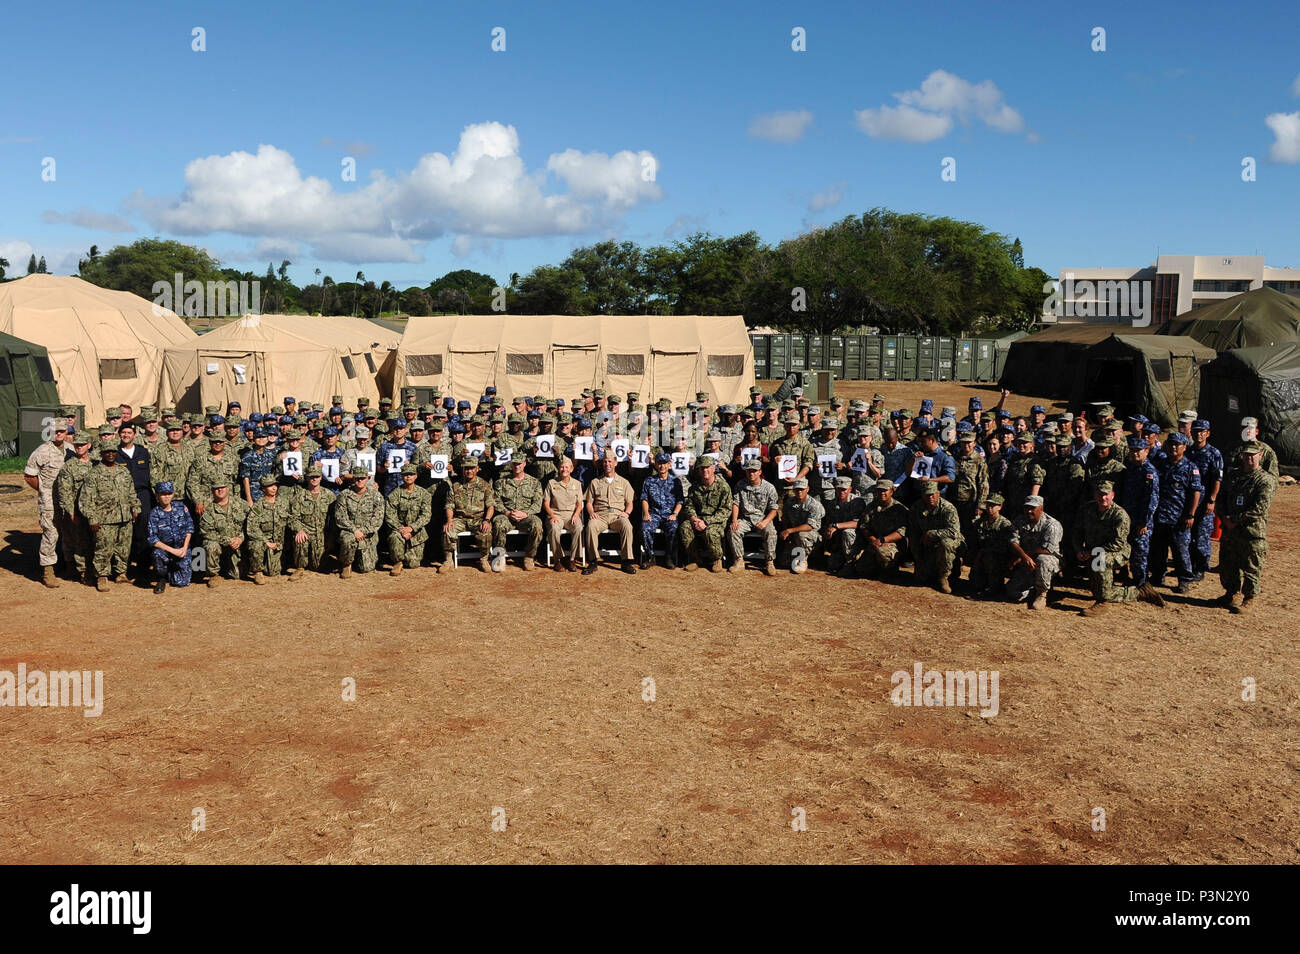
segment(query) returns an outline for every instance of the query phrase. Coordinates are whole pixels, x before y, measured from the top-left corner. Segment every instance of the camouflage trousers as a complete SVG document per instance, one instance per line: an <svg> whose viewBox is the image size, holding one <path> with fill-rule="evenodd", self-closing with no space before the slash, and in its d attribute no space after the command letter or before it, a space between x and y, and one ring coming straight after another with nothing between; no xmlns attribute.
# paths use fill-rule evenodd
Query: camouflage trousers
<svg viewBox="0 0 1300 954"><path fill-rule="evenodd" d="M824 536L820 538L820 545L827 558L827 568L834 571L844 565L856 548L857 536L857 529L838 529L828 541Z"/></svg>
<svg viewBox="0 0 1300 954"><path fill-rule="evenodd" d="M483 558L487 558L491 545L491 530L481 531L482 518L477 517L465 518L456 516L446 527L444 531L444 551L449 560L457 549L457 538L460 533L469 533L474 548L480 552Z"/></svg>
<svg viewBox="0 0 1300 954"><path fill-rule="evenodd" d="M914 551L915 571L918 578L924 582L935 583L951 576L959 547L958 540L940 539L927 542L919 541Z"/></svg>
<svg viewBox="0 0 1300 954"><path fill-rule="evenodd" d="M787 567L792 560L794 548L802 547L805 551L805 558L810 558L815 551L820 541L820 535L816 531L793 533L783 541L778 541L778 561Z"/></svg>
<svg viewBox="0 0 1300 954"><path fill-rule="evenodd" d="M1259 594L1267 549L1267 541L1262 538L1251 537L1225 528L1220 541L1220 555L1219 572L1221 583L1228 594L1240 593L1246 598L1252 598Z"/></svg>
<svg viewBox="0 0 1300 954"><path fill-rule="evenodd" d="M165 579L170 585L181 587L190 585L192 577L192 567L189 549L183 557L178 557L154 547L152 552L153 564L156 576L160 580Z"/></svg>
<svg viewBox="0 0 1300 954"><path fill-rule="evenodd" d="M390 560L394 565L400 561L406 568L411 569L419 567L422 563L427 540L427 534L417 531L413 533L410 539L404 539L398 530L390 530L387 535L387 549Z"/></svg>
<svg viewBox="0 0 1300 954"><path fill-rule="evenodd" d="M340 567L352 567L361 573L372 572L378 563L378 548L379 536L378 532L369 534L361 541L357 540L353 531L340 531L338 538Z"/></svg>
<svg viewBox="0 0 1300 954"><path fill-rule="evenodd" d="M728 532L731 553L733 560L739 562L744 560L744 534L749 533L760 533L763 537L763 549L766 562L775 562L778 538L774 520L768 523L766 527L760 530L755 526L758 521L746 519L738 519L739 526L738 530Z"/></svg>
<svg viewBox="0 0 1300 954"><path fill-rule="evenodd" d="M987 548L977 553L971 565L969 580L976 592L996 592L1000 597L1008 576L1007 568L1010 561L1008 554L1001 550Z"/></svg>
<svg viewBox="0 0 1300 954"><path fill-rule="evenodd" d="M1215 519L1215 515L1206 513L1202 502L1191 531L1191 553L1192 569L1198 573L1208 572L1212 554L1212 536Z"/></svg>
<svg viewBox="0 0 1300 954"><path fill-rule="evenodd" d="M1032 591L1050 592L1053 579L1060 569L1060 561L1058 557L1048 554L1041 554L1033 557L1036 566L1032 570L1021 563L1013 570L1006 586L1006 593L1009 598L1019 602L1027 599Z"/></svg>
<svg viewBox="0 0 1300 954"><path fill-rule="evenodd" d="M297 543L295 539L292 545L294 567L298 569L309 569L313 571L319 571L323 563L326 550L326 536L323 530L306 532L307 540L302 543Z"/></svg>
<svg viewBox="0 0 1300 954"><path fill-rule="evenodd" d="M686 561L694 559L702 566L723 560L723 544L724 526L720 524L708 524L703 531L697 531L689 519L683 521L679 534Z"/></svg>
<svg viewBox="0 0 1300 954"><path fill-rule="evenodd" d="M540 518L534 515L527 515L517 523L505 514L497 514L492 521L493 535L493 546L505 549L507 534L515 530L526 536L524 549L527 557L534 558L540 545L542 534L542 526Z"/></svg>
<svg viewBox="0 0 1300 954"><path fill-rule="evenodd" d="M860 575L867 576L875 576L882 572L896 569L901 561L902 553L898 544L886 543L877 548L864 540L860 551L855 560L855 568Z"/></svg>
<svg viewBox="0 0 1300 954"><path fill-rule="evenodd" d="M243 547L233 548L223 541L210 541L204 540L207 563L207 575L212 576L221 576L227 579L239 580L243 561Z"/></svg>
<svg viewBox="0 0 1300 954"><path fill-rule="evenodd" d="M259 542L248 545L248 568L250 573L264 573L269 576L279 576L282 572L283 543L275 550L268 548L265 542Z"/></svg>
<svg viewBox="0 0 1300 954"><path fill-rule="evenodd" d="M1122 586L1114 584L1114 572L1126 562L1125 558L1110 554L1104 554L1105 560L1102 568L1098 569L1094 567L1097 557L1088 562L1088 574L1091 592L1096 602L1117 603L1134 601L1137 596L1136 586Z"/></svg>
<svg viewBox="0 0 1300 954"><path fill-rule="evenodd" d="M93 540L87 524L83 517L74 521L65 515L60 515L58 522L59 541L67 568L83 575L91 564L93 557Z"/></svg>
<svg viewBox="0 0 1300 954"><path fill-rule="evenodd" d="M114 573L125 573L129 563L132 535L132 522L102 524L94 534L93 564L96 577L107 577Z"/></svg>

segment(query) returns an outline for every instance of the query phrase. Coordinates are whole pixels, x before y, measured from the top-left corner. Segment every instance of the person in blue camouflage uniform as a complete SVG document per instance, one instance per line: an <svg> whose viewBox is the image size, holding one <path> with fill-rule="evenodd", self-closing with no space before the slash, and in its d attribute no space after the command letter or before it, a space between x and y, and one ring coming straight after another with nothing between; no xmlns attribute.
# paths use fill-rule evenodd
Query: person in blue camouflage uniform
<svg viewBox="0 0 1300 954"><path fill-rule="evenodd" d="M1140 597L1157 605L1163 605L1163 600L1148 580L1149 553L1154 531L1155 517L1160 496L1160 478L1156 469L1148 460L1149 446L1145 439L1135 436L1128 440L1129 458L1121 487L1120 503L1130 520L1128 543L1130 547L1129 568L1132 583L1138 590Z"/></svg>
<svg viewBox="0 0 1300 954"><path fill-rule="evenodd" d="M1174 590L1180 594L1188 594L1193 577L1190 552L1192 526L1203 488L1199 467L1187 456L1188 437L1180 432L1173 432L1167 439L1165 447L1169 460L1160 477L1160 493L1155 518L1155 527L1151 545L1150 578L1157 583L1163 583L1169 551L1173 550L1175 569L1179 582Z"/></svg>
<svg viewBox="0 0 1300 954"><path fill-rule="evenodd" d="M641 503L641 569L648 569L655 564L653 536L655 530L662 530L664 534L664 548L668 567L674 567L677 539L681 523L679 517L684 505L685 496L682 481L671 472L671 455L661 451L654 457L654 473L643 481L639 495Z"/></svg>
<svg viewBox="0 0 1300 954"><path fill-rule="evenodd" d="M1191 552L1193 581L1202 580L1209 567L1211 559L1212 541L1218 493L1222 486L1224 470L1224 459L1220 451L1209 443L1210 433L1210 422L1205 419L1196 419L1191 426L1192 444L1186 454L1199 468L1204 489L1193 522Z"/></svg>
<svg viewBox="0 0 1300 954"><path fill-rule="evenodd" d="M268 446L268 433L264 427L259 426L253 432L252 446L243 456L240 462L238 473L245 501L252 505L264 496L260 478L276 473L276 454Z"/></svg>
<svg viewBox="0 0 1300 954"><path fill-rule="evenodd" d="M388 422L389 430L388 438L379 447L376 462L377 475L379 479L379 492L384 498L401 485L401 470L405 463L416 461L417 447L407 436L408 422L403 418L393 418Z"/></svg>
<svg viewBox="0 0 1300 954"><path fill-rule="evenodd" d="M191 581L192 571L189 546L195 529L193 520L186 507L175 504L175 487L171 481L161 481L155 485L155 493L158 503L149 513L147 528L147 541L152 550L155 579L154 594L163 594L168 583L178 587L188 586Z"/></svg>
<svg viewBox="0 0 1300 954"><path fill-rule="evenodd" d="M326 427L323 433L324 445L312 453L309 460L305 462L304 469L309 464L319 464L323 460L334 460L339 462L338 478L332 481L322 478L321 486L329 490L336 495L344 489L343 460L345 452L338 446L338 429L332 425Z"/></svg>

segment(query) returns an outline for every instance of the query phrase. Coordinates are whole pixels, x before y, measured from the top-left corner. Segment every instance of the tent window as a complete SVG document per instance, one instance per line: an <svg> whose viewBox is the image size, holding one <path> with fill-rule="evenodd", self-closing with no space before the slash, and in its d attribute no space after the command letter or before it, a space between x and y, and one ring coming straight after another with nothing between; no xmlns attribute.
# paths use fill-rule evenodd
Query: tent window
<svg viewBox="0 0 1300 954"><path fill-rule="evenodd" d="M370 373L377 373L377 369L372 355L368 351L364 355Z"/></svg>
<svg viewBox="0 0 1300 954"><path fill-rule="evenodd" d="M741 354L734 354L730 355L708 355L707 372L709 376L737 377L743 374L745 356Z"/></svg>
<svg viewBox="0 0 1300 954"><path fill-rule="evenodd" d="M101 380L128 380L137 378L135 358L100 358L99 367Z"/></svg>
<svg viewBox="0 0 1300 954"><path fill-rule="evenodd" d="M8 360L4 357L0 357L0 386L7 386L12 384L12 376Z"/></svg>
<svg viewBox="0 0 1300 954"><path fill-rule="evenodd" d="M544 371L544 355L540 353L534 354L508 353L506 355L506 373L514 375L541 375Z"/></svg>
<svg viewBox="0 0 1300 954"><path fill-rule="evenodd" d="M645 369L645 356L641 354L607 354L607 374L614 375L643 376Z"/></svg>
<svg viewBox="0 0 1300 954"><path fill-rule="evenodd" d="M443 374L443 354L407 354L406 359L406 373L410 376L436 376Z"/></svg>
<svg viewBox="0 0 1300 954"><path fill-rule="evenodd" d="M48 356L42 355L33 355L32 358L36 365L38 377L41 381L53 383L55 379Z"/></svg>
<svg viewBox="0 0 1300 954"><path fill-rule="evenodd" d="M349 379L354 379L358 376L353 362L350 356L343 356L341 359L342 364L346 374Z"/></svg>
<svg viewBox="0 0 1300 954"><path fill-rule="evenodd" d="M1169 382L1172 378L1172 374L1171 359L1167 358L1150 358L1150 365L1157 381L1164 382Z"/></svg>

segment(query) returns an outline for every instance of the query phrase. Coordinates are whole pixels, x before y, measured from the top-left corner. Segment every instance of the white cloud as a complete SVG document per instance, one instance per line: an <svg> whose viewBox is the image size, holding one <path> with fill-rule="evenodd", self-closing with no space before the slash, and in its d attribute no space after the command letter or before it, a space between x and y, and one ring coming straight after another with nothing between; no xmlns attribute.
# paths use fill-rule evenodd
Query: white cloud
<svg viewBox="0 0 1300 954"><path fill-rule="evenodd" d="M893 94L900 104L894 108L888 105L856 111L855 115L858 128L874 138L928 143L948 134L957 121L966 126L977 120L998 132L1019 132L1024 126L1023 116L1005 102L1002 93L992 81L986 80L976 84L943 70L934 70L922 83L919 89Z"/></svg>
<svg viewBox="0 0 1300 954"><path fill-rule="evenodd" d="M157 199L138 193L127 202L157 228L181 235L201 235L220 231L309 244L317 257L352 262L422 260L418 245L447 234L496 239L588 233L611 225L634 206L663 197L656 180L659 162L651 152L584 153L571 149L550 156L544 169L528 170L520 154L518 134L512 126L489 122L465 127L451 156L436 152L423 155L409 172L372 172L369 183L347 192L338 192L330 180L301 174L292 155L272 145L260 145L255 155L242 151L190 161L185 169L186 189L179 197ZM566 189L548 189L548 173Z"/></svg>
<svg viewBox="0 0 1300 954"><path fill-rule="evenodd" d="M28 242L21 240L2 240L0 244L0 257L5 259L11 264L5 271L7 278L24 275L30 257L34 252L34 247Z"/></svg>
<svg viewBox="0 0 1300 954"><path fill-rule="evenodd" d="M1033 144L1039 144L1043 141L1041 135L1031 129L1026 135L1026 142Z"/></svg>
<svg viewBox="0 0 1300 954"><path fill-rule="evenodd" d="M784 143L793 143L802 138L813 118L812 113L807 110L799 110L769 113L757 116L751 122L748 128L749 137Z"/></svg>
<svg viewBox="0 0 1300 954"><path fill-rule="evenodd" d="M706 225L707 216L696 216L684 213L676 217L671 224L664 229L663 236L668 238L680 232L690 229L699 229Z"/></svg>
<svg viewBox="0 0 1300 954"><path fill-rule="evenodd" d="M845 195L847 182L840 182L812 196L808 204L809 211L815 214L834 206L841 202Z"/></svg>
<svg viewBox="0 0 1300 954"><path fill-rule="evenodd" d="M1265 122L1275 135L1275 141L1270 148L1269 155L1270 160L1283 163L1300 163L1300 112L1294 113L1275 113L1265 117Z"/></svg>
<svg viewBox="0 0 1300 954"><path fill-rule="evenodd" d="M85 249L66 247L35 247L28 241L15 239L0 240L0 257L9 261L10 265L5 271L5 278L19 278L25 275L29 259L34 253L38 259L45 256L48 272L52 274L76 274L79 261L85 257Z"/></svg>
<svg viewBox="0 0 1300 954"><path fill-rule="evenodd" d="M72 213L62 213L52 210L47 210L42 213L42 221L51 224L68 224L101 231L114 232L135 232L135 228L128 219L120 216L98 213L85 206Z"/></svg>

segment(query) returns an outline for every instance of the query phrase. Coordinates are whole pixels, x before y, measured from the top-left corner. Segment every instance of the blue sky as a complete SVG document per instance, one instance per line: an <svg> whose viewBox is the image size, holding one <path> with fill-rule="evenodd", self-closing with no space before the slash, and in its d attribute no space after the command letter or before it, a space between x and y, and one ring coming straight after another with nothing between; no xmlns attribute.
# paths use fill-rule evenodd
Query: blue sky
<svg viewBox="0 0 1300 954"><path fill-rule="evenodd" d="M1271 1L1233 9L1207 3L1098 4L480 3L236 3L19 4L5 13L3 73L9 94L0 125L0 251L20 273L32 248L58 273L74 273L77 253L157 234L204 246L228 264L258 270L287 256L300 285L313 280L314 267L345 281L362 268L371 279L422 285L453 268L474 268L499 278L562 258L575 246L610 237L657 245L700 229L727 235L753 229L771 243L874 206L968 219L1023 240L1027 262L1054 274L1065 266L1143 265L1162 253L1265 254L1270 265L1300 266L1300 7ZM1257 160L1256 182L1242 182L1242 157ZM956 159L956 182L940 181L943 158ZM1091 51L1093 27L1106 29L1106 52ZM339 178L346 156L356 159L356 182ZM794 27L806 30L806 52L791 50ZM505 28L505 52L490 49L495 26ZM205 30L206 51L191 50L194 27ZM55 181L40 178L45 157L55 159Z"/></svg>

